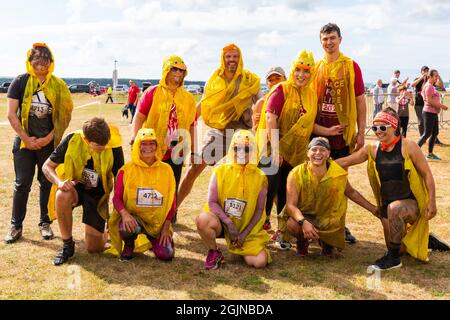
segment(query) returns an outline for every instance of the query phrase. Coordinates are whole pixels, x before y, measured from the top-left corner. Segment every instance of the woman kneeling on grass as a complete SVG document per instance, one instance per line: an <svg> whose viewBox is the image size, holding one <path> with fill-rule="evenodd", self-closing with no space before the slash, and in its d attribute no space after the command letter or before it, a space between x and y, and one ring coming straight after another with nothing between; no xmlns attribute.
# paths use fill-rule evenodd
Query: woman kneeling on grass
<svg viewBox="0 0 450 320"><path fill-rule="evenodd" d="M133 252L144 252L151 247L156 257L161 260L171 260L174 256L174 246L172 237L173 231L171 225L171 220L174 213L176 204L175 197L175 181L172 169L169 165L162 162L156 156L158 145L154 129L142 129L137 133L132 150L132 160L123 166L118 172L115 193L113 198L114 210L109 222L109 229L112 247L109 252L120 255L120 261L133 259Z"/></svg>
<svg viewBox="0 0 450 320"><path fill-rule="evenodd" d="M269 234L262 228L266 217L264 210L267 191L267 179L264 173L257 166L257 148L255 138L252 133L246 130L240 130L233 135L232 141L228 153L228 162L219 166L214 170L209 184L208 203L201 214L197 218L196 223L199 234L208 247L209 251L204 265L206 270L218 268L225 258L217 247L216 238L225 237L227 244L230 253L242 256L247 264L256 268L262 268L271 262L271 257L265 246L269 241Z"/></svg>

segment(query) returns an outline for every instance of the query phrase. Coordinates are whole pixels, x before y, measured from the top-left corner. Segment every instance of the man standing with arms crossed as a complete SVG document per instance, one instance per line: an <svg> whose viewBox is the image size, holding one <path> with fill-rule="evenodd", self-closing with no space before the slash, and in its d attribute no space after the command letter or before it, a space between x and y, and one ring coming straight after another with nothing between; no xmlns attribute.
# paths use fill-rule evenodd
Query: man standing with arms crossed
<svg viewBox="0 0 450 320"><path fill-rule="evenodd" d="M178 195L177 203L178 207L190 192L196 179L206 167L208 165L213 165L225 156L228 147L226 139L226 129L252 129L252 106L257 100L263 96L260 90L260 78L255 74L247 70L244 70L241 50L234 44L229 44L222 49L221 61L221 65L213 74L206 84L204 96L197 106L197 110L201 109L201 113L204 123L210 127L207 132L207 136L201 149L201 159L192 157L191 165L182 179Z"/></svg>
<svg viewBox="0 0 450 320"><path fill-rule="evenodd" d="M364 84L360 68L357 63L340 53L340 45L342 41L340 29L335 23L328 23L320 29L320 40L325 53L324 58L317 63L315 80L313 85L318 95L318 113L313 132L314 136L324 136L328 138L331 146L331 158L336 159L347 156L352 152L361 148L364 144L364 132L366 124L366 108ZM346 242L355 244L356 240L346 227Z"/></svg>

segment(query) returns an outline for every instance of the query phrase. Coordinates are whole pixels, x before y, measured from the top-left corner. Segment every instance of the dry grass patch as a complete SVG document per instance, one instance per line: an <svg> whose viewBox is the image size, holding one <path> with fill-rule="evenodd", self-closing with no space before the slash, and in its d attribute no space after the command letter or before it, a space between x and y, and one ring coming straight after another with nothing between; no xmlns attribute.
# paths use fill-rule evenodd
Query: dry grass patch
<svg viewBox="0 0 450 320"><path fill-rule="evenodd" d="M430 253L430 263L422 263L408 257L403 258L404 267L382 274L380 287L372 288L368 284L367 266L384 253L385 247L380 223L367 212L350 202L347 217L347 224L359 241L354 245L346 247L335 260L319 256L320 250L316 243L311 246L311 255L305 259L297 259L294 248L286 252L278 250L274 245L270 245L274 263L264 270L255 270L245 266L241 259L226 253L224 240L218 242L225 254L226 262L221 269L209 272L203 271L203 262L207 251L196 231L194 219L199 213L205 201L211 168L207 168L195 183L194 190L179 210L178 224L175 229L176 258L170 263L157 261L151 252L139 255L128 263L120 263L117 258L104 254L91 255L86 252L83 241L84 233L80 209L74 210L74 238L76 242L76 254L69 264L58 267L52 266L52 260L61 243L60 238L50 241L41 241L38 229L38 182L34 183L29 199L27 216L24 223L23 239L12 245L0 244L0 299L191 299L446 299L450 299L450 257L448 253ZM430 224L431 230L450 242L450 201L448 195L450 188L450 147L436 147L436 153L445 160L430 163L437 184L438 215ZM121 120L121 107L126 102L104 105L105 96L94 98L82 94L74 96L76 106L95 103L74 111L69 131L80 128L83 121L93 116L103 116L109 121L118 125L123 136L125 157L130 158L129 144L130 124ZM14 178L11 150L14 133L5 120L0 123L0 159L1 163L0 184L0 237L4 235L9 226ZM350 179L353 185L367 197L373 200L366 174L365 164L350 169ZM450 143L450 129L444 128L440 136L443 141ZM4 93L0 97L0 113L6 114L6 99ZM52 225L57 236L59 231L56 223ZM272 214L272 225L276 226L275 214ZM411 138L417 140L417 133L412 131ZM373 135L366 138L373 141Z"/></svg>

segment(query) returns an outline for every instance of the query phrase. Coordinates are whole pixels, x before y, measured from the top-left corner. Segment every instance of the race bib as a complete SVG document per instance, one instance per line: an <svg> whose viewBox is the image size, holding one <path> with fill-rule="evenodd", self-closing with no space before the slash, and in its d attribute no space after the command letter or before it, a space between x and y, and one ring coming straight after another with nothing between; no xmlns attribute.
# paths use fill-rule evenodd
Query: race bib
<svg viewBox="0 0 450 320"><path fill-rule="evenodd" d="M81 182L83 184L84 184L86 189L96 188L98 186L99 178L99 177L96 171L93 171L95 170L85 168L82 173Z"/></svg>
<svg viewBox="0 0 450 320"><path fill-rule="evenodd" d="M150 188L138 188L137 190L136 205L138 207L162 207L163 203L163 195L159 192L157 190Z"/></svg>
<svg viewBox="0 0 450 320"><path fill-rule="evenodd" d="M224 201L224 210L226 214L235 217L239 219L241 218L246 206L247 202L245 201L234 198L229 198Z"/></svg>

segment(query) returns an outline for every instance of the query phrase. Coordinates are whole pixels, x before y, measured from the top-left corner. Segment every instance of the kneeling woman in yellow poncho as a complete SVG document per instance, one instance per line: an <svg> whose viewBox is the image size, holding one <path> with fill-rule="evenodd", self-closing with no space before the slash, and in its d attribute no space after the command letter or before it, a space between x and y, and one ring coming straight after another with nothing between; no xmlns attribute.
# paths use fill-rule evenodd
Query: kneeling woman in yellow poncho
<svg viewBox="0 0 450 320"><path fill-rule="evenodd" d="M144 252L151 247L156 257L161 260L171 260L174 256L174 245L172 237L173 231L171 225L171 220L175 210L175 181L172 169L168 164L164 163L156 156L158 145L154 129L140 129L136 135L132 150L132 160L121 168L117 176L115 193L113 198L114 210L109 221L109 229L112 247L111 253L120 255L120 260L131 260L134 252Z"/></svg>
<svg viewBox="0 0 450 320"><path fill-rule="evenodd" d="M206 270L218 268L225 258L216 246L216 238L224 236L230 253L242 256L247 264L256 268L262 268L271 262L271 257L265 246L269 240L269 235L263 228L265 218L264 209L267 191L267 179L262 171L257 166L257 148L254 136L250 131L240 130L234 134L230 146L227 163L219 166L214 170L210 181L208 197L208 202L203 211L197 218L196 224L199 234L208 247L209 251L204 265Z"/></svg>
<svg viewBox="0 0 450 320"><path fill-rule="evenodd" d="M322 256L333 256L333 248L343 250L345 242L345 218L347 207L347 197L374 214L377 215L377 207L368 202L365 198L350 186L347 179L348 173L334 161L330 160L330 145L327 139L322 137L316 137L309 142L307 155L308 161L294 168L289 175L287 183L287 199L286 208L289 218L287 225L288 231L297 238L297 255L301 257L308 255L309 241L318 240L322 248Z"/></svg>

